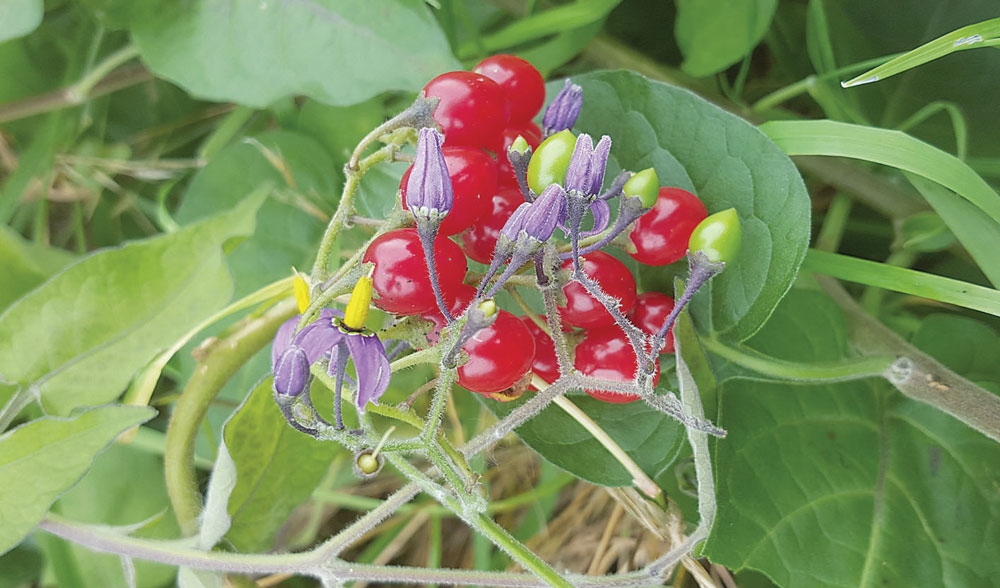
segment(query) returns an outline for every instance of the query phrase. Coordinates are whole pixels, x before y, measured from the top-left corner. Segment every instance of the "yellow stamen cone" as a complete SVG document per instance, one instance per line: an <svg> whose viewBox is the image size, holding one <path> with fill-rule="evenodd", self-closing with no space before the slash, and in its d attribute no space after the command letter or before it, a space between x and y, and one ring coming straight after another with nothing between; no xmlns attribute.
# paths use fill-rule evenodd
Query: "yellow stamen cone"
<svg viewBox="0 0 1000 588"><path fill-rule="evenodd" d="M306 312L310 305L310 297L309 286L302 274L296 273L293 278L293 291L299 313L302 314Z"/></svg>
<svg viewBox="0 0 1000 588"><path fill-rule="evenodd" d="M373 285L372 277L366 276L362 276L358 281L353 290L349 301L345 310L345 315L342 324L349 329L354 330L363 330L367 318L372 297Z"/></svg>

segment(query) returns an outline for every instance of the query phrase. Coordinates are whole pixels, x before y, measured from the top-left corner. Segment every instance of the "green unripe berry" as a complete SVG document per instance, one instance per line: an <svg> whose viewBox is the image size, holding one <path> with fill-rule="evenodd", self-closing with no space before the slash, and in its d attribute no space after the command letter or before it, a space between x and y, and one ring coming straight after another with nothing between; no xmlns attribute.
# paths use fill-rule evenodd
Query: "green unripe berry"
<svg viewBox="0 0 1000 588"><path fill-rule="evenodd" d="M364 474L369 475L375 474L378 470L380 466L377 458L371 452L364 452L359 455L356 460L356 464L359 471Z"/></svg>
<svg viewBox="0 0 1000 588"><path fill-rule="evenodd" d="M627 197L638 197L642 203L643 208L652 208L657 202L659 190L659 181L658 176L653 168L648 168L632 175L623 187L623 194Z"/></svg>
<svg viewBox="0 0 1000 588"><path fill-rule="evenodd" d="M527 181L529 188L537 194L541 194L549 185L554 184L562 185L576 144L576 137L568 130L564 130L545 139L532 154L527 170Z"/></svg>
<svg viewBox="0 0 1000 588"><path fill-rule="evenodd" d="M701 251L713 263L723 262L728 263L733 261L738 255L740 250L742 237L740 220L734 207L709 216L696 226L689 240L689 248L690 252Z"/></svg>

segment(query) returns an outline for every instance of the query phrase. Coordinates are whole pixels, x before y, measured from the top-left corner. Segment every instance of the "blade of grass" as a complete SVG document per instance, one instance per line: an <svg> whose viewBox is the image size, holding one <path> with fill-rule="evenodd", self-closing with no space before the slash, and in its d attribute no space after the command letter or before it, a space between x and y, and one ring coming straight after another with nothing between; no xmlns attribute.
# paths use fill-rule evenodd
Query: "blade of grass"
<svg viewBox="0 0 1000 588"><path fill-rule="evenodd" d="M1000 224L982 214L980 210L964 199L935 183L915 174L905 173L907 178L941 217L955 236L962 244L986 276L995 287L1000 287L1000 257L996 256L1000 248Z"/></svg>
<svg viewBox="0 0 1000 588"><path fill-rule="evenodd" d="M963 27L935 39L860 75L840 84L845 88L852 87L880 81L958 51L998 45L1000 41L1000 18L995 18Z"/></svg>
<svg viewBox="0 0 1000 588"><path fill-rule="evenodd" d="M976 205L996 221L1000 223L1000 196L962 160L902 132L824 120L812 121L770 121L759 127L789 155L815 155L838 156L878 163L916 174L945 186Z"/></svg>
<svg viewBox="0 0 1000 588"><path fill-rule="evenodd" d="M881 263L818 250L810 249L802 266L802 270L825 275L852 282L869 285L980 311L1000 317L1000 291L969 283L909 269L890 266Z"/></svg>

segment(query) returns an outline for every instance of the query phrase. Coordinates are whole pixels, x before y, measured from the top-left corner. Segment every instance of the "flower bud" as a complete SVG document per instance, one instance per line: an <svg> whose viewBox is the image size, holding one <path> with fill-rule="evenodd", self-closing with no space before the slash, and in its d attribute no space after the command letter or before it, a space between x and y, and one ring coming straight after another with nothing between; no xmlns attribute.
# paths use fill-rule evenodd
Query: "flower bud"
<svg viewBox="0 0 1000 588"><path fill-rule="evenodd" d="M419 132L416 154L412 169L406 185L406 204L417 220L438 224L451 209L454 201L454 192L446 161L441 148L445 137L433 128L422 128Z"/></svg>
<svg viewBox="0 0 1000 588"><path fill-rule="evenodd" d="M308 386L311 379L309 362L304 350L297 346L293 345L286 348L278 359L274 369L274 379L273 383L274 391L279 395L293 397L300 395Z"/></svg>
<svg viewBox="0 0 1000 588"><path fill-rule="evenodd" d="M566 199L566 194L563 188L557 184L552 184L544 190L540 196L529 205L524 215L521 231L528 236L540 242L544 242L548 240L560 222L565 222L567 210Z"/></svg>
<svg viewBox="0 0 1000 588"><path fill-rule="evenodd" d="M546 110L543 120L543 127L546 136L564 130L572 128L576 121L582 108L583 99L581 87L572 83L568 78L563 87Z"/></svg>
<svg viewBox="0 0 1000 588"><path fill-rule="evenodd" d="M591 136L583 132L578 136L570 162L566 172L565 181L566 190L585 195L596 195L600 193L603 184L606 167L611 145L611 139L606 134L602 137L595 148Z"/></svg>

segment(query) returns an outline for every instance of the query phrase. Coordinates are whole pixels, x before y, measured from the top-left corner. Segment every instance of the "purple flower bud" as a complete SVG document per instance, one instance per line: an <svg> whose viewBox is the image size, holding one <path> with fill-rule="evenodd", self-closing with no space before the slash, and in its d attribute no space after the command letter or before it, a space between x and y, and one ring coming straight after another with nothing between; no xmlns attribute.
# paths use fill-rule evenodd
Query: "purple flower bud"
<svg viewBox="0 0 1000 588"><path fill-rule="evenodd" d="M301 394L309 385L311 379L309 362L304 350L298 346L292 345L284 350L279 357L274 368L273 388L277 395L295 397Z"/></svg>
<svg viewBox="0 0 1000 588"><path fill-rule="evenodd" d="M568 78L563 87L546 110L543 120L543 126L546 137L560 131L572 128L576 121L582 108L583 98L581 86L572 84Z"/></svg>
<svg viewBox="0 0 1000 588"><path fill-rule="evenodd" d="M557 184L550 184L535 201L531 203L524 214L521 232L540 242L544 242L548 240L558 225L565 222L567 211L566 194L563 188Z"/></svg>
<svg viewBox="0 0 1000 588"><path fill-rule="evenodd" d="M581 133L578 138L566 173L565 184L566 190L589 196L599 194L603 185L604 177L611 146L611 139L606 134L602 137L595 148L591 137L585 133Z"/></svg>
<svg viewBox="0 0 1000 588"><path fill-rule="evenodd" d="M497 245L499 250L500 244L506 240L509 244L516 240L524 225L526 215L531 205L526 202L519 205L511 215L500 230ZM496 250L494 254L494 260L498 257ZM500 261L505 261L505 257Z"/></svg>
<svg viewBox="0 0 1000 588"><path fill-rule="evenodd" d="M438 224L451 209L454 201L453 187L441 147L445 137L433 128L420 128L416 156L407 182L406 193L406 204L416 219Z"/></svg>

